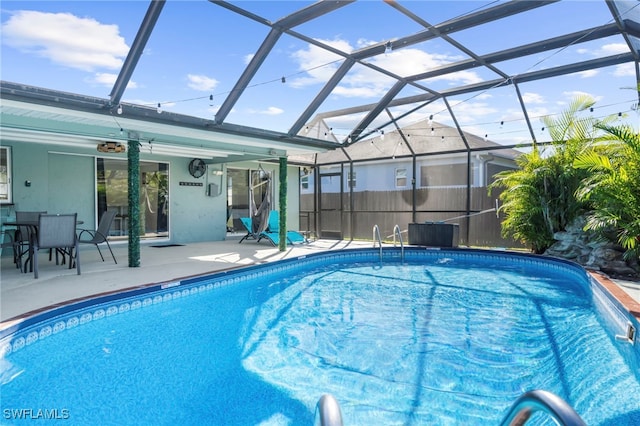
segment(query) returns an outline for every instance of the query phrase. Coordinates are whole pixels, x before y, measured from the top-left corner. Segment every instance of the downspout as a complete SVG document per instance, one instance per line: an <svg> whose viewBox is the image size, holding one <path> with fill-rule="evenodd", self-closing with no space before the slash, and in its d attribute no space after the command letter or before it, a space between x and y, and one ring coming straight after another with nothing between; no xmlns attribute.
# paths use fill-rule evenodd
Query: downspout
<svg viewBox="0 0 640 426"><path fill-rule="evenodd" d="M134 132L129 132L128 137L128 224L129 231L128 240L128 263L129 267L140 267L140 195L139 191L140 183L140 166L139 162L140 152L140 145L138 139L138 134Z"/></svg>
<svg viewBox="0 0 640 426"><path fill-rule="evenodd" d="M287 244L287 231L286 227L287 219L287 181L288 177L287 172L287 157L279 157L279 176L280 180L279 187L279 206L280 210L279 221L279 251L285 251Z"/></svg>

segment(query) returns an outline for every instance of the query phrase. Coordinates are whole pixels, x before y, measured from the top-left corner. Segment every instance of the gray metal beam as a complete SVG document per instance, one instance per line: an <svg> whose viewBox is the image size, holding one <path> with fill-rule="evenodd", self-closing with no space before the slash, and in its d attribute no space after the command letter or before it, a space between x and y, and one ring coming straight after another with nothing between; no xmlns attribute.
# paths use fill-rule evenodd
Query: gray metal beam
<svg viewBox="0 0 640 426"><path fill-rule="evenodd" d="M608 6L619 30L629 48L634 54L636 61L640 59L640 52L637 51L630 37L632 37L626 32L627 22L622 17L618 6L616 1L607 1ZM634 23L637 25L638 23L634 21L628 21Z"/></svg>
<svg viewBox="0 0 640 426"><path fill-rule="evenodd" d="M406 8L393 1L391 2L386 2L406 16L424 27L436 36L441 38L469 56L477 63L486 67L504 78L508 78L508 75L479 56L462 44L453 39L447 34L443 34L434 26L429 23Z"/></svg>
<svg viewBox="0 0 640 426"><path fill-rule="evenodd" d="M233 107L239 99L245 89L277 42L282 33L281 30L272 28L261 45L228 95L215 115L215 124L222 124Z"/></svg>
<svg viewBox="0 0 640 426"><path fill-rule="evenodd" d="M289 29L297 26L338 9L356 1L354 0L321 0L295 12L277 21L277 22L273 25L283 29Z"/></svg>
<svg viewBox="0 0 640 426"><path fill-rule="evenodd" d="M352 131L349 136L352 140L357 139L359 136L380 113L386 108L389 103L406 85L405 81L399 80L394 85L376 105L369 113Z"/></svg>
<svg viewBox="0 0 640 426"><path fill-rule="evenodd" d="M437 30L439 34L447 34L471 28L486 23L497 20L516 14L554 3L560 0L530 1L513 1L505 3L473 13L435 25L433 28ZM402 48L436 38L436 34L428 30L424 30L415 34L397 39L392 41L393 49ZM357 60L359 60L384 53L386 41L352 52L352 56ZM385 2L392 4L395 0L385 0Z"/></svg>
<svg viewBox="0 0 640 426"><path fill-rule="evenodd" d="M388 107L431 101L443 96L452 96L476 92L506 85L512 84L512 79L520 83L538 80L546 78L559 76L582 71L616 65L634 61L632 53L626 53L597 59L521 74L513 76L509 79L496 79L482 82L475 84L457 87L439 92L439 95L428 93L395 99L389 103ZM323 117L332 117L360 111L368 111L375 107L376 104L368 104L334 111L325 112L319 115Z"/></svg>
<svg viewBox="0 0 640 426"><path fill-rule="evenodd" d="M115 82L110 95L110 103L112 107L119 104L136 66L164 6L166 0L152 0L144 18L139 28L135 39Z"/></svg>
<svg viewBox="0 0 640 426"><path fill-rule="evenodd" d="M619 33L615 23L600 27L584 30L553 38L509 49L480 56L479 57L447 65L433 69L427 72L407 77L408 80L421 80L431 78L474 68L482 65L485 63L489 64L509 60L564 47L578 40L585 42L611 36Z"/></svg>
<svg viewBox="0 0 640 426"><path fill-rule="evenodd" d="M312 115L322 103L331 93L340 81L352 67L355 62L354 60L347 58L331 78L323 87L322 89L297 120L288 132L290 135L297 134L305 123L307 123Z"/></svg>
<svg viewBox="0 0 640 426"><path fill-rule="evenodd" d="M224 122L227 116L242 94L284 31L337 9L353 2L353 0L345 1L328 1L324 0L313 4L285 17L270 25L271 30L247 66L230 93L224 101L215 116L215 123L220 124ZM215 3L226 7L227 3L218 1ZM239 8L233 8L236 12ZM265 19L260 22L266 23Z"/></svg>

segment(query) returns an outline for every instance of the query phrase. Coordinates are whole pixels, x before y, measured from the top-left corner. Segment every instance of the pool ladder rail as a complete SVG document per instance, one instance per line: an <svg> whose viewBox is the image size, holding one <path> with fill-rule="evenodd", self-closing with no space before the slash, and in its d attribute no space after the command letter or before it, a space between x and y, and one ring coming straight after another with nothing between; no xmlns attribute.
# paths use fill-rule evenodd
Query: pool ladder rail
<svg viewBox="0 0 640 426"><path fill-rule="evenodd" d="M543 390L534 390L525 393L517 399L511 407L499 426L521 426L525 425L535 411L543 411L550 415L559 426L587 426L571 406L562 399L554 394ZM343 426L343 421L340 406L337 400L331 394L324 394L319 400L316 406L315 426Z"/></svg>
<svg viewBox="0 0 640 426"><path fill-rule="evenodd" d="M397 235L401 250L401 261L404 262L404 244L402 236L402 232L400 229L399 225L395 224L393 232L393 244L396 248L396 237ZM382 243L379 226L375 224L372 231L373 247L375 249L377 240L379 247L379 251L380 261L382 261Z"/></svg>
<svg viewBox="0 0 640 426"><path fill-rule="evenodd" d="M316 412L314 426L343 426L343 423L341 411L339 404L335 398L330 394L323 394L316 405Z"/></svg>
<svg viewBox="0 0 640 426"><path fill-rule="evenodd" d="M525 393L516 400L499 426L523 426L535 411L544 411L553 418L558 425L563 426L587 426L584 422L571 406L566 402L556 395L544 390L533 390Z"/></svg>

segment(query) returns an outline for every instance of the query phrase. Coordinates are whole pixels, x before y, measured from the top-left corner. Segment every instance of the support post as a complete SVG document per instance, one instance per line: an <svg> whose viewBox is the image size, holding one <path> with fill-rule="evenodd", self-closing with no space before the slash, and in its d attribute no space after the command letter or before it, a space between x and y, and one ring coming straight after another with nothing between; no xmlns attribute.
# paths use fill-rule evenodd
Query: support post
<svg viewBox="0 0 640 426"><path fill-rule="evenodd" d="M280 180L279 187L279 201L280 213L279 218L280 222L279 237L279 251L285 251L287 243L287 230L286 226L287 218L287 157L279 157L279 176Z"/></svg>
<svg viewBox="0 0 640 426"><path fill-rule="evenodd" d="M140 146L137 135L138 134L130 133L128 139L128 227L129 231L128 240L128 263L129 267L140 267L140 196L139 192L140 182L140 166L139 162L140 152Z"/></svg>

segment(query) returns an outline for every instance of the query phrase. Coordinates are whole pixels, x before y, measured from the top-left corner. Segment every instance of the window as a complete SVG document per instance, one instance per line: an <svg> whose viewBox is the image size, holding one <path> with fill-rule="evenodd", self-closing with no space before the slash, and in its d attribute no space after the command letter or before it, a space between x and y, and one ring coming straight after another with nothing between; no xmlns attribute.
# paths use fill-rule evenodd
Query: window
<svg viewBox="0 0 640 426"><path fill-rule="evenodd" d="M395 170L395 186L399 188L406 187L407 185L407 169L405 168L399 168Z"/></svg>
<svg viewBox="0 0 640 426"><path fill-rule="evenodd" d="M140 161L140 214L141 238L168 237L169 207L168 163ZM128 224L128 179L127 160L104 158L97 158L96 186L98 205L98 217L101 217L102 213L109 209L117 210L117 214L111 229L111 236L128 236L127 222Z"/></svg>
<svg viewBox="0 0 640 426"><path fill-rule="evenodd" d="M12 203L12 189L11 185L12 181L11 164L11 151L9 147L0 147L0 203L5 204Z"/></svg>
<svg viewBox="0 0 640 426"><path fill-rule="evenodd" d="M430 165L421 166L421 187L436 187L459 186L467 186L467 167L466 163L458 163L456 164ZM471 183L473 186L473 175L471 175Z"/></svg>
<svg viewBox="0 0 640 426"><path fill-rule="evenodd" d="M355 188L356 186L356 172L349 172L348 175L348 187L351 188Z"/></svg>

